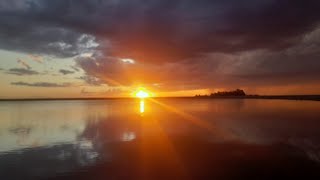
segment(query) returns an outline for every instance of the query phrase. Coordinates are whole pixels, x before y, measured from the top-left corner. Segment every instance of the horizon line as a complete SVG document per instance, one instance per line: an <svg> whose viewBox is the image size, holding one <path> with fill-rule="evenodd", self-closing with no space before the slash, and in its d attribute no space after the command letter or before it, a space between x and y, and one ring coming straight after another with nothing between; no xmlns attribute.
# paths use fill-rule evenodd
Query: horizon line
<svg viewBox="0 0 320 180"><path fill-rule="evenodd" d="M206 98L233 99L273 99L304 100L320 100L320 94L302 94L280 95L282 94L276 95L253 95L247 94L249 95L241 96L216 96L204 95L199 97L193 96L158 96L146 98L146 99L155 98L199 98L197 99ZM47 97L27 98L0 98L0 101L35 101L40 100L38 101L44 100L42 101L49 100L80 100L99 100L126 99L140 99L142 98L133 97L129 97L131 96L125 97L121 96L119 97L73 97L75 98L69 97L65 97L57 98L51 97L53 98Z"/></svg>

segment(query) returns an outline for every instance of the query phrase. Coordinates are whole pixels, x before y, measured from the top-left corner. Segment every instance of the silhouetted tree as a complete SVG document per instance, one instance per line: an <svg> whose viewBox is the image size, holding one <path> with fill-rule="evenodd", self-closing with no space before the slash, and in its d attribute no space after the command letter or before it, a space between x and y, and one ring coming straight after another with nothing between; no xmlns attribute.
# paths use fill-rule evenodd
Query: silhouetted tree
<svg viewBox="0 0 320 180"><path fill-rule="evenodd" d="M244 91L240 89L237 89L233 91L219 91L215 93L211 93L210 97L211 96L244 96L246 95Z"/></svg>

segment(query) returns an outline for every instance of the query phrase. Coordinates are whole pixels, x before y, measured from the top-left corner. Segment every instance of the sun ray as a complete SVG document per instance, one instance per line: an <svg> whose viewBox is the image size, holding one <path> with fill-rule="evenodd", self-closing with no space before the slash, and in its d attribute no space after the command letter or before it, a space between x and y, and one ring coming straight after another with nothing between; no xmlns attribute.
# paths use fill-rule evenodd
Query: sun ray
<svg viewBox="0 0 320 180"><path fill-rule="evenodd" d="M187 173L186 168L183 163L180 156L170 138L170 137L163 128L160 123L158 116L141 116L141 125L142 135L141 133L142 142L140 147L141 159L142 157L140 164L142 179L152 179L152 167L154 166L154 162L160 161L166 164L166 167L168 167L168 171L172 171L171 178L178 179L187 179ZM140 101L140 106L142 101L144 107L144 101L142 98ZM156 151L158 156L154 156ZM150 131L152 131L152 135L150 135Z"/></svg>
<svg viewBox="0 0 320 180"><path fill-rule="evenodd" d="M150 98L151 101L157 104L174 113L177 114L190 122L198 126L207 130L211 133L215 134L217 137L222 138L230 137L231 135L232 134L228 133L220 128L221 129L219 129L211 124L196 117L192 115L182 111L174 107L168 105L159 101L154 98Z"/></svg>

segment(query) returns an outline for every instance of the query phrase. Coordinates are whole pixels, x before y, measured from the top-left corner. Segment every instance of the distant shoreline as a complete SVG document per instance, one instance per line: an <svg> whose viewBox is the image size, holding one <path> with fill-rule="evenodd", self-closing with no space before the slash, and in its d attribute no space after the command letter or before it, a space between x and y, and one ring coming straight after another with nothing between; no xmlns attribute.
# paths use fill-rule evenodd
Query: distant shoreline
<svg viewBox="0 0 320 180"><path fill-rule="evenodd" d="M320 95L247 95L243 96L203 96L195 97L193 98L197 98L202 99L200 98L209 99L268 99L291 100L303 100L316 101L320 101Z"/></svg>
<svg viewBox="0 0 320 180"><path fill-rule="evenodd" d="M160 99L167 99L165 98L174 99L180 99L184 98L197 99L269 99L290 100L301 100L316 101L320 101L320 95L247 95L243 96L200 96L196 97L192 96L178 97L155 97L153 98ZM14 99L0 99L0 101L54 101L73 100L106 100L127 99L137 99L139 98L127 97L111 97L107 98L34 98Z"/></svg>

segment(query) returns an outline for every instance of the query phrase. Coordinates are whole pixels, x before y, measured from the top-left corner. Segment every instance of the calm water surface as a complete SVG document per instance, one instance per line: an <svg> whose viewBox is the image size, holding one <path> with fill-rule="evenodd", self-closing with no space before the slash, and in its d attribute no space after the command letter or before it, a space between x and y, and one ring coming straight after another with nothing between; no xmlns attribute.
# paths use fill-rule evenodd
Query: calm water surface
<svg viewBox="0 0 320 180"><path fill-rule="evenodd" d="M189 99L147 99L143 101L122 99L118 100L54 101L30 101L0 102L0 179L213 179L237 179L250 178L261 179L299 177L303 178L319 176L320 170L320 102L306 101L273 100Z"/></svg>

